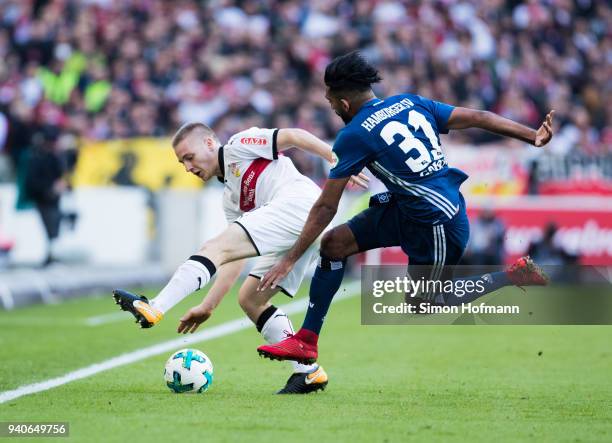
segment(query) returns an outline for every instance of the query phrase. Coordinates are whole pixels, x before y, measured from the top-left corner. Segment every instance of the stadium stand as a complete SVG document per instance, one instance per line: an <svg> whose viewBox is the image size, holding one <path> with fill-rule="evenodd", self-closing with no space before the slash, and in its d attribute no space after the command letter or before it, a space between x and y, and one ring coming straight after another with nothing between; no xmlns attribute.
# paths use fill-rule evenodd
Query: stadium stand
<svg viewBox="0 0 612 443"><path fill-rule="evenodd" d="M439 1L425 2L332 0L169 2L150 0L33 1L11 0L0 3L0 54L4 61L0 68L0 104L8 122L7 150L15 164L35 133L59 128L89 139L106 139L169 134L180 122L197 119L213 126L222 139L248 125L278 127L297 125L331 140L341 125L323 98L321 71L332 57L358 47L381 68L386 78L381 95L410 90L454 104L489 109L534 126L547 109L556 109L560 128L553 148L561 153L577 149L592 154L609 152L612 142L609 66L611 8L607 2L579 1ZM489 135L477 132L466 135L470 142L492 141Z"/></svg>
<svg viewBox="0 0 612 443"><path fill-rule="evenodd" d="M581 0L441 0L437 1L303 0L269 1L247 0L181 1L141 0L7 0L0 2L0 156L0 181L20 189L15 199L10 189L0 195L3 225L16 226L11 210L33 207L24 186L38 140L78 140L79 164L74 153L63 155L63 171L69 179L76 162L75 186L143 186L148 194L136 198L150 212L156 212L156 192L179 182L197 188L179 169L164 170L172 161L165 138L186 120L199 120L213 127L222 140L247 126L301 127L331 141L343 125L325 100L321 71L333 57L357 48L380 68L385 79L376 92L382 96L409 91L457 105L491 110L535 127L548 109L556 109L555 137L544 155L516 154L522 147L479 130L453 133L444 141L450 163L467 171L472 178L463 187L472 207L471 218L491 206L490 196L534 196L496 203L496 212L506 228L505 253L509 258L525 252L531 241L537 241L556 210L567 208L570 194L579 205L559 218L558 240L574 255L590 254L588 263L612 263L612 246L592 239L612 238L609 212L597 197L612 195L612 111L610 67L612 8L608 2ZM322 163L297 151L289 154L305 174L322 181L327 173ZM14 255L23 250L21 236L8 229ZM8 246L3 249L3 266L7 266ZM556 195L543 205L540 196Z"/></svg>

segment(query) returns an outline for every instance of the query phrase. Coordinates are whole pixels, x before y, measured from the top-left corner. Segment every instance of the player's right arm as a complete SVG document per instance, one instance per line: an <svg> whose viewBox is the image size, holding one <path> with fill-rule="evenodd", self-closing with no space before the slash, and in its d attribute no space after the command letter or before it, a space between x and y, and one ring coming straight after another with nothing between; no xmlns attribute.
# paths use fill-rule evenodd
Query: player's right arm
<svg viewBox="0 0 612 443"><path fill-rule="evenodd" d="M244 266L246 260L237 260L237 261L226 263L219 267L216 279L212 286L203 300L200 304L188 310L186 314L181 318L177 332L184 333L195 332L199 325L207 320L211 316L214 309L218 306L237 280Z"/></svg>
<svg viewBox="0 0 612 443"><path fill-rule="evenodd" d="M549 142L553 135L552 122L554 110L549 112L541 126L536 130L491 112L459 107L455 107L449 117L446 127L452 129L481 128L497 134L514 138L531 144L537 147L541 147L545 145Z"/></svg>

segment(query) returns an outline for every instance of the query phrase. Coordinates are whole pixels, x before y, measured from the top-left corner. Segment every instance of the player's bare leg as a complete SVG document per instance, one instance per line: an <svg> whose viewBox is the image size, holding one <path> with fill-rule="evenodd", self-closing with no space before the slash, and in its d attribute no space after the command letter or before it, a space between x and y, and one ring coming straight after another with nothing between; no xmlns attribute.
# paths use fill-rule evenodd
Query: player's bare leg
<svg viewBox="0 0 612 443"><path fill-rule="evenodd" d="M113 291L113 297L122 310L130 312L142 328L149 328L158 323L166 312L190 294L204 287L210 280L215 273L217 268L223 264L244 258L257 256L257 252L244 230L233 222L229 227L216 237L206 242L197 253L193 255L177 269L170 281L154 299L150 301L145 297L136 295L120 289Z"/></svg>
<svg viewBox="0 0 612 443"><path fill-rule="evenodd" d="M277 287L273 289L269 288L263 291L257 291L259 279L253 276L248 276L239 290L238 300L242 309L255 325L258 331L268 343L273 344L293 335L294 331L291 321L283 311L270 303L270 299L281 290ZM316 363L305 365L292 361L293 372L285 386L276 393L281 394L304 394L325 389L328 382L327 374L321 366Z"/></svg>
<svg viewBox="0 0 612 443"><path fill-rule="evenodd" d="M342 224L327 232L323 237L321 243L321 256L310 286L310 302L302 328L295 335L275 344L263 345L257 348L259 354L270 359L281 360L293 360L304 364L308 364L316 361L318 356L318 337L333 297L339 288L343 278L346 257L357 253L359 249L354 236L347 224Z"/></svg>

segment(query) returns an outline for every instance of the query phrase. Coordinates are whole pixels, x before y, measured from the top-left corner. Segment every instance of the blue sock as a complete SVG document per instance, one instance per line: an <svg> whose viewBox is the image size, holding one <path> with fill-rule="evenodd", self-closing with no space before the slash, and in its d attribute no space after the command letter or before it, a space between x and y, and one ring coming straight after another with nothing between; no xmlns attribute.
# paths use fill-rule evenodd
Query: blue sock
<svg viewBox="0 0 612 443"><path fill-rule="evenodd" d="M321 256L317 267L311 282L309 297L309 305L302 327L313 332L318 335L319 334L330 305L335 294L338 290L342 281L344 274L346 260L336 261Z"/></svg>
<svg viewBox="0 0 612 443"><path fill-rule="evenodd" d="M465 291L461 294L456 290L453 292L443 292L446 306L457 306L465 303L469 303L487 294L497 290L503 287L513 285L504 271L477 276L453 279L454 287L457 288L459 283L464 289L467 282L473 282L473 286L476 290Z"/></svg>

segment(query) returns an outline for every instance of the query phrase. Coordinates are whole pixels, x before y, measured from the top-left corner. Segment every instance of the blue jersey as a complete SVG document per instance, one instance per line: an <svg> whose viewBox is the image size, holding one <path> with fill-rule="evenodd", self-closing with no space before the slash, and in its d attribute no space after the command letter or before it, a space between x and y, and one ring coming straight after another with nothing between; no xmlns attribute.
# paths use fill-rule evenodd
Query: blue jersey
<svg viewBox="0 0 612 443"><path fill-rule="evenodd" d="M398 201L403 214L415 223L432 224L443 223L451 219L459 212L462 200L459 190L461 183L469 177L459 169L449 168L440 144L439 133L448 133L447 122L453 109L452 106L412 94L402 94L383 99L376 98L366 102L349 123L339 133L333 148L337 160L329 175L330 179L343 178L358 174L365 166L388 187Z"/></svg>

